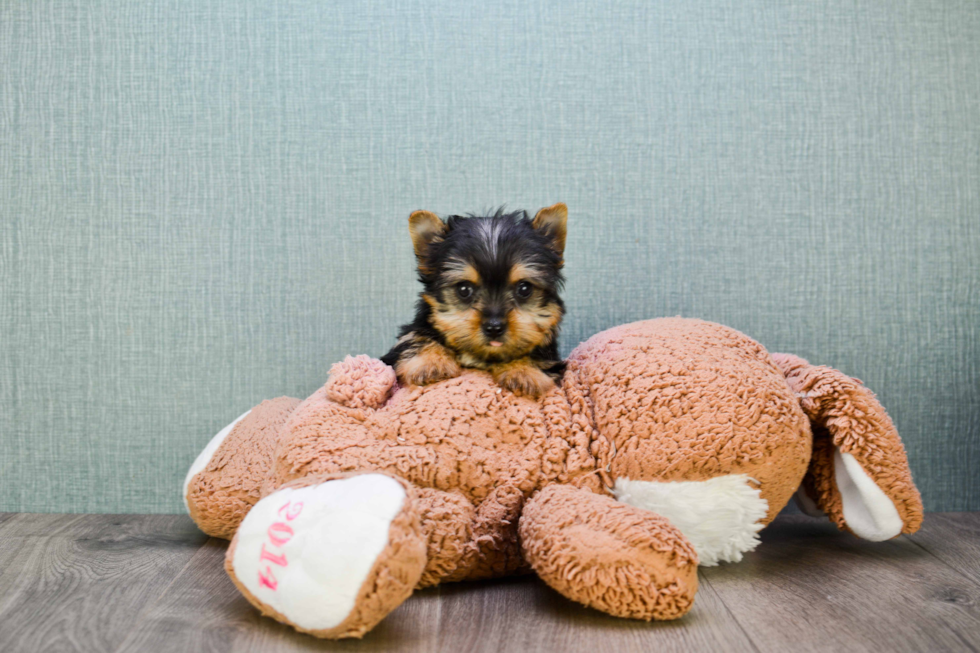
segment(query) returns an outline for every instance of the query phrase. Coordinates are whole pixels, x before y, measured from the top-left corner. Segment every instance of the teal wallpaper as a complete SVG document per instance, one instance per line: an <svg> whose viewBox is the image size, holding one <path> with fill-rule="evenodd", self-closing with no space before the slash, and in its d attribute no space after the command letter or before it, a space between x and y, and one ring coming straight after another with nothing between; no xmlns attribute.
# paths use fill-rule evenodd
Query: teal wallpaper
<svg viewBox="0 0 980 653"><path fill-rule="evenodd" d="M980 2L925 0L910 3L713 0L694 2L599 1L505 2L150 0L140 2L34 0L0 3L0 511L178 512L183 473L213 433L264 397L308 394L321 384L331 363L348 353L383 354L410 313L416 288L405 218L415 208L457 213L506 204L531 210L561 200L570 206L564 350L600 329L630 320L675 314L724 321L776 350L793 352L859 377L879 393L906 441L915 476L930 510L980 509L980 132Z"/></svg>

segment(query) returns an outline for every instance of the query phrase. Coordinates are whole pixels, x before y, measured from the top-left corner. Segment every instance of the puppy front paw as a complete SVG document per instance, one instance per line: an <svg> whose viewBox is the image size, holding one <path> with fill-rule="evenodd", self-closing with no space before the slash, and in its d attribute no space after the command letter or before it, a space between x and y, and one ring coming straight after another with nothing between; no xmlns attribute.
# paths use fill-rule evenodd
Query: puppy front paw
<svg viewBox="0 0 980 653"><path fill-rule="evenodd" d="M500 366L492 370L494 380L502 387L519 396L526 396L532 398L539 398L554 386L554 381L543 371L529 363L520 361Z"/></svg>
<svg viewBox="0 0 980 653"><path fill-rule="evenodd" d="M403 385L427 385L458 376L462 373L462 368L450 352L440 345L433 344L422 348L417 354L398 363L396 367L397 376Z"/></svg>

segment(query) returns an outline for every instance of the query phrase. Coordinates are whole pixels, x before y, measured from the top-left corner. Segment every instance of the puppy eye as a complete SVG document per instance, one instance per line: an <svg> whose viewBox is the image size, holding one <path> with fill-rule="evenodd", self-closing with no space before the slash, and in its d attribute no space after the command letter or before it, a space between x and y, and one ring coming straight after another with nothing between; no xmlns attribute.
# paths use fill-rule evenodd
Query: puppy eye
<svg viewBox="0 0 980 653"><path fill-rule="evenodd" d="M457 285L456 288L457 295L464 300L471 298L474 292L474 286L470 283L463 282Z"/></svg>
<svg viewBox="0 0 980 653"><path fill-rule="evenodd" d="M533 290L533 285L526 281L521 281L523 282L518 283L515 290L517 296L523 299L529 298Z"/></svg>

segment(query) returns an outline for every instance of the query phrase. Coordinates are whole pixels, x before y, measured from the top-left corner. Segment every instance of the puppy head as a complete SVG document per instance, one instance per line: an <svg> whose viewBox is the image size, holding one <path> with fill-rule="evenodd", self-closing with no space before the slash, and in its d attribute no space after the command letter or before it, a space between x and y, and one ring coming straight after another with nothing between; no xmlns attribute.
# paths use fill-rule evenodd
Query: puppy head
<svg viewBox="0 0 980 653"><path fill-rule="evenodd" d="M524 356L537 347L552 343L557 336L564 308L559 295L564 279L561 273L566 232L567 207L560 203L540 210L532 221L524 211L505 213L501 210L489 216L451 216L444 222L432 213L417 210L410 216L409 225L417 260L420 279L424 286L422 297L432 309L432 324L464 358L464 364L474 366L511 360Z"/></svg>

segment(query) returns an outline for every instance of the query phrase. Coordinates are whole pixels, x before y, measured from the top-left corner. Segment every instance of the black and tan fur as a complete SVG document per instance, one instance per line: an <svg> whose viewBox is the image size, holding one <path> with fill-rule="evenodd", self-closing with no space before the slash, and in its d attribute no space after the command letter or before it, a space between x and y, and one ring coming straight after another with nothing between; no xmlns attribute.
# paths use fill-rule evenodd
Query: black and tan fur
<svg viewBox="0 0 980 653"><path fill-rule="evenodd" d="M394 367L402 385L423 385L460 375L464 367L489 371L500 385L517 394L536 397L550 389L565 370L559 355L557 339L565 307L559 295L563 282L562 270L568 208L560 203L540 210L532 221L523 210L509 214L500 211L488 216L450 216L445 222L429 211L416 211L409 217L409 228L418 264L418 276L424 287L419 299L414 321L402 327L397 344L381 359Z"/></svg>

